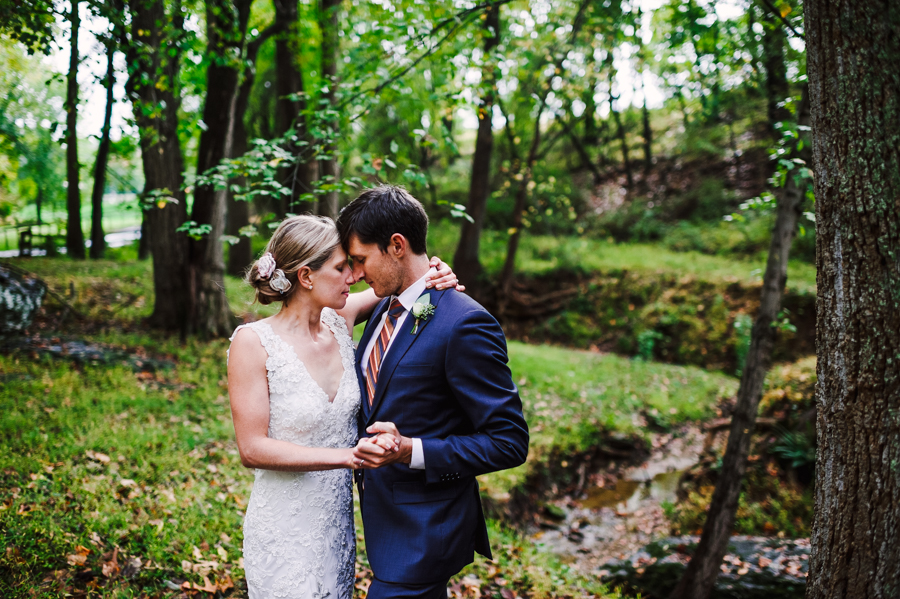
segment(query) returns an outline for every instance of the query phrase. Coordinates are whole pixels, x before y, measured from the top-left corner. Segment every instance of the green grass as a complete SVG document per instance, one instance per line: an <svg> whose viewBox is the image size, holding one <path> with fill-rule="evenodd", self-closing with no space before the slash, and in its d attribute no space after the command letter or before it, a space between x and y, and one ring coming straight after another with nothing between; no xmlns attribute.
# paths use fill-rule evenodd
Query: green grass
<svg viewBox="0 0 900 599"><path fill-rule="evenodd" d="M103 230L108 233L135 226L140 226L142 217L134 198L117 199L107 196L103 209ZM53 212L44 211L42 215L43 225L31 227L34 233L44 235L61 235L65 230L66 214L57 210ZM90 239L91 214L90 197L82 194L81 221L85 239ZM0 250L18 249L18 238L13 229L7 234L5 230L0 235ZM22 208L15 216L18 222L35 222L37 214L35 205L29 204Z"/></svg>
<svg viewBox="0 0 900 599"><path fill-rule="evenodd" d="M738 381L733 377L696 368L636 360L615 355L579 351L544 345L530 345L518 342L509 342L510 369L519 388L531 434L529 461L518 468L488 475L482 479L483 491L502 501L515 486L522 484L535 467L542 464L553 454L570 455L590 450L610 436L648 437L647 424L667 430L685 422L705 419L712 416L717 400L736 393Z"/></svg>
<svg viewBox="0 0 900 599"><path fill-rule="evenodd" d="M124 364L80 364L22 353L0 355L0 583L0 597L58 597L66 594L111 597L174 597L166 582L233 581L241 586L241 522L252 484L252 473L240 465L227 400L225 352L228 340L200 343L141 329L140 320L153 305L148 264L131 261L74 262L64 258L14 261L44 276L54 289L67 294L71 283L74 294L69 300L87 320L68 319L64 334L170 362L170 366L154 373L136 372ZM496 561L479 560L456 578L474 577L481 592L496 597L504 587L532 597L574 596L619 597L592 579L577 575L551 555L540 552L524 535L494 521L491 525ZM119 567L139 558L142 568L131 578L105 575L116 549ZM531 372L533 387L549 394L555 386L552 371ZM546 347L553 368L568 355L577 364L584 354ZM235 281L228 282L231 303L247 302L251 294ZM512 344L513 355L524 360L518 369L531 368L528 346ZM366 573L366 555L360 550L359 571ZM535 423L545 421L541 408L535 407ZM130 294L141 298L123 307ZM522 388L528 402L532 383ZM119 258L129 258L127 250L119 250ZM50 299L47 308L58 309Z"/></svg>
<svg viewBox="0 0 900 599"><path fill-rule="evenodd" d="M655 244L617 243L602 239L574 237L531 236L526 233L522 238L516 262L516 272L525 275L541 275L560 269L583 273L602 271L673 272L714 281L724 280L752 284L760 284L765 266L765 259L752 261L705 254L693 251L677 252ZM455 252L460 234L459 222L446 220L432 224L429 233L429 252L450 261ZM486 230L482 235L480 249L482 263L488 273L495 275L500 272L505 259L508 236L505 232ZM814 293L816 280L815 266L802 261L790 261L787 286L791 290Z"/></svg>

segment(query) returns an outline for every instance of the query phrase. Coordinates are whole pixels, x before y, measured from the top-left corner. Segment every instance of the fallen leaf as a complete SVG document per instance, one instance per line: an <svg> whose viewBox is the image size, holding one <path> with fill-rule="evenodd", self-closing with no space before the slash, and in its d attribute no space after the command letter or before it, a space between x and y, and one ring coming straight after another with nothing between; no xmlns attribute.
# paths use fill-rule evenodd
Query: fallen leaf
<svg viewBox="0 0 900 599"><path fill-rule="evenodd" d="M119 573L120 569L117 561L118 553L118 546L113 551L111 558L106 562L102 564L102 575L108 578L113 578Z"/></svg>
<svg viewBox="0 0 900 599"><path fill-rule="evenodd" d="M66 559L69 565L76 566L81 566L85 565L87 557L84 555L71 554L73 555L67 555Z"/></svg>

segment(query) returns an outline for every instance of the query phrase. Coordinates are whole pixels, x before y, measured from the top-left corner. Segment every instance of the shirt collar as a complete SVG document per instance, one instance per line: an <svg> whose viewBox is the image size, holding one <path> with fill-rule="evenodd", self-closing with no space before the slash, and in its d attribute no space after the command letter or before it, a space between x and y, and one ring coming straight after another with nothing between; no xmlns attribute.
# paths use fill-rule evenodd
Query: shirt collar
<svg viewBox="0 0 900 599"><path fill-rule="evenodd" d="M411 310L415 302L426 290L426 278L432 276L436 273L436 269L432 266L425 275L411 285L398 296L397 297L407 312Z"/></svg>

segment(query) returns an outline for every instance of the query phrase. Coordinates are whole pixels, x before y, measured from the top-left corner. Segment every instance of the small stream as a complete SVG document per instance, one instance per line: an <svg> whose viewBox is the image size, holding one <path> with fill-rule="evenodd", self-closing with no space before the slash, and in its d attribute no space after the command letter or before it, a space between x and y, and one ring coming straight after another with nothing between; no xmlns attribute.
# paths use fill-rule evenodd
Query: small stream
<svg viewBox="0 0 900 599"><path fill-rule="evenodd" d="M613 473L600 472L596 475L580 497L567 497L552 502L557 518L547 517L528 531L533 541L545 550L555 553L565 562L585 573L593 571L612 559L622 559L656 538L669 535L669 526L662 507L663 503L675 501L682 474L697 462L704 447L704 433L695 426L687 426L682 429L654 438L652 454L645 462Z"/></svg>

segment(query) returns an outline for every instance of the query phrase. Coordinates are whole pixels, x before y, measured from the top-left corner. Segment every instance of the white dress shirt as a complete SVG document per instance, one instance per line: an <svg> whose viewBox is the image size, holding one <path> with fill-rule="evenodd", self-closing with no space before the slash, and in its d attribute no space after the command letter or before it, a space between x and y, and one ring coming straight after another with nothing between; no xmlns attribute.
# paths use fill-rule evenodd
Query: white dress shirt
<svg viewBox="0 0 900 599"><path fill-rule="evenodd" d="M404 309L398 318L392 335L382 357L382 363L397 336L396 332L401 328L413 306L415 302L426 290L426 278L435 274L437 270L432 267L426 274L406 289L397 297ZM389 310L386 310L375 328L362 356L362 372L365 377L367 372L369 356L375 345L386 320ZM425 469L424 454L421 439L412 437L412 455L409 467L415 469ZM392 295L391 301L394 299Z"/></svg>

